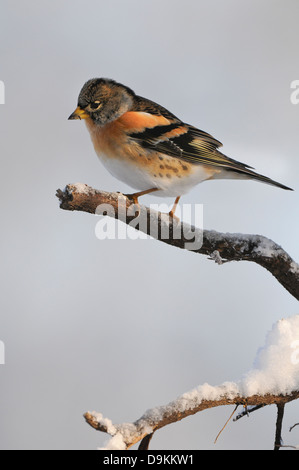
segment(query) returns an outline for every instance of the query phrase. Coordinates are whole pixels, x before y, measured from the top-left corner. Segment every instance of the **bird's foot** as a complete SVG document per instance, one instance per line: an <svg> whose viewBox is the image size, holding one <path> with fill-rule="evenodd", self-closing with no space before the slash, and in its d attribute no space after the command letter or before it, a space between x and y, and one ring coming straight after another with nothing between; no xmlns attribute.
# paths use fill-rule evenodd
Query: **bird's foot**
<svg viewBox="0 0 299 470"><path fill-rule="evenodd" d="M138 193L134 193L132 194L124 194L124 196L131 202L132 200L132 204L130 205L130 209L132 212L134 208L135 212L135 217L139 217L140 213L140 205L138 199Z"/></svg>
<svg viewBox="0 0 299 470"><path fill-rule="evenodd" d="M175 215L173 210L172 210L168 213L169 215L169 217L173 219L174 222L179 223L181 222L180 218Z"/></svg>

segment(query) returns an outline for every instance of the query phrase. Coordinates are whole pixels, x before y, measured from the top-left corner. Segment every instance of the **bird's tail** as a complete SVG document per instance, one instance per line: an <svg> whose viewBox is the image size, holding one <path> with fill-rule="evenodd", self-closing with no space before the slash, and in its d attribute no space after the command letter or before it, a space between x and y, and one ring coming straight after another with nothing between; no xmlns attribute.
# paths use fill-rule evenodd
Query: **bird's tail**
<svg viewBox="0 0 299 470"><path fill-rule="evenodd" d="M270 178L260 174L256 173L252 167L246 164L240 162L236 160L230 158L218 151L213 154L219 161L218 165L224 169L224 174L220 173L219 178L231 177L235 179L251 179L265 183L274 186L278 187L285 190L289 190L293 191L293 189L273 180ZM228 175L224 176L226 171Z"/></svg>
<svg viewBox="0 0 299 470"><path fill-rule="evenodd" d="M293 189L273 180L270 178L263 175L257 173L248 168L244 169L233 169L231 168L228 170L237 173L239 173L241 179L241 177L251 179L265 183L274 186L281 188L281 189L293 191Z"/></svg>

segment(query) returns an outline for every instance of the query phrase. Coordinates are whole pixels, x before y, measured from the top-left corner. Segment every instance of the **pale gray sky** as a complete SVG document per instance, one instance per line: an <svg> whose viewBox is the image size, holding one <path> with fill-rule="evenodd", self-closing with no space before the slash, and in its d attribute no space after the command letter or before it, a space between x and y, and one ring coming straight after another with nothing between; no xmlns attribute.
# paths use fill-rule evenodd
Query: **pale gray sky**
<svg viewBox="0 0 299 470"><path fill-rule="evenodd" d="M222 231L263 234L281 244L295 259L299 259L298 236L299 171L298 148L299 105L290 104L291 82L299 78L298 57L298 1L184 0L58 0L0 0L0 78L6 85L6 105L0 105L2 178L1 187L1 308L0 337L6 347L6 364L0 367L0 445L2 449L94 449L107 439L86 425L81 415L88 410L97 410L116 422L136 420L147 408L167 403L182 393L204 382L214 385L239 378L251 368L257 351L275 321L298 313L298 304L269 273L255 265L231 262L220 267L203 257L169 247L153 240L98 240L95 235L96 219L89 214L65 212L59 209L55 191L68 183L83 182L100 189L126 191L130 189L109 175L97 159L83 123L66 121L76 105L80 88L87 79L94 77L110 77L127 85L140 94L160 103L182 119L212 134L224 144L224 153L295 189L294 193L253 182L217 181L203 183L184 197L183 202L204 204L204 227ZM159 431L152 440L151 449L254 449L273 448L276 407L269 407L227 427L216 446L212 442L233 409L227 408L210 410ZM284 427L285 441L298 443L298 435L288 433L288 427L298 421L299 405L295 403L287 406ZM153 199L148 196L142 201L149 204Z"/></svg>

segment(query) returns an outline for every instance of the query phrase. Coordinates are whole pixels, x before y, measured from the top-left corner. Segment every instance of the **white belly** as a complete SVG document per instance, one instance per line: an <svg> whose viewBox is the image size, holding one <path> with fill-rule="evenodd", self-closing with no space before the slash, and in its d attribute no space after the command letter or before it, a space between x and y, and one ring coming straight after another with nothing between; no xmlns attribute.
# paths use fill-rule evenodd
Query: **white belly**
<svg viewBox="0 0 299 470"><path fill-rule="evenodd" d="M139 167L133 163L124 160L113 158L108 158L102 154L98 154L99 158L111 175L135 189L141 191L153 188L159 188L161 191L154 192L153 195L160 197L176 197L187 193L195 186L203 181L211 178L211 172L210 167L199 165L192 165L192 172L190 172L186 175L169 174L167 178L164 174L162 178L158 175L160 174L154 175L146 170L146 167ZM165 158L169 159L169 156L165 155Z"/></svg>

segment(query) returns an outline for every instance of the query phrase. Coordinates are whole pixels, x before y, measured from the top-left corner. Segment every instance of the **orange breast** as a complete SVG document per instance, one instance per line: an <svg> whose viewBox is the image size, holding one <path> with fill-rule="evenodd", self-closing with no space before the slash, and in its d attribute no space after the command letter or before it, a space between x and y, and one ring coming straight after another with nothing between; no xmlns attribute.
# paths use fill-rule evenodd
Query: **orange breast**
<svg viewBox="0 0 299 470"><path fill-rule="evenodd" d="M146 151L136 143L129 141L128 134L132 132L141 132L147 127L152 128L158 125L168 124L171 122L162 116L156 116L148 113L132 112L127 112L118 119L101 127L98 126L89 118L85 120L86 125L90 133L94 146L95 150L98 155L104 154L108 158L128 158L130 159L139 157L145 155Z"/></svg>
<svg viewBox="0 0 299 470"><path fill-rule="evenodd" d="M88 129L90 133L93 144L96 152L99 156L103 154L109 158L119 158L119 151L126 141L126 136L121 128L116 121L109 123L103 127L98 126L90 119L86 119L85 122Z"/></svg>

